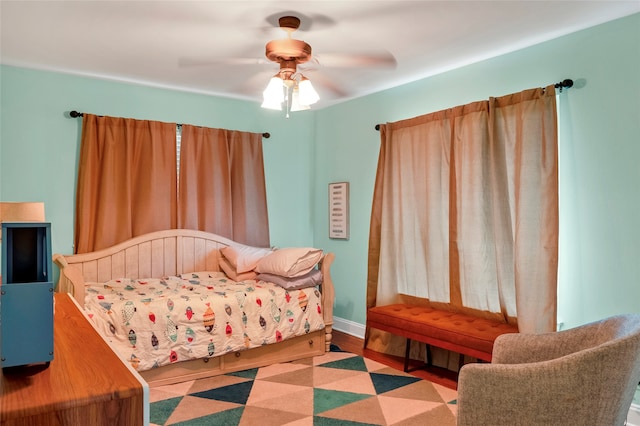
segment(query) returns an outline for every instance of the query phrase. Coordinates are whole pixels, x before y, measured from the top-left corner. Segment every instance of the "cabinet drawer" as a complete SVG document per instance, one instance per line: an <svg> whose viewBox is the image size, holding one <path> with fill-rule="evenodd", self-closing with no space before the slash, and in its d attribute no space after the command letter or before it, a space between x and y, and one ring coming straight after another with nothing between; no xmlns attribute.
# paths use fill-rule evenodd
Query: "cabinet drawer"
<svg viewBox="0 0 640 426"><path fill-rule="evenodd" d="M222 363L224 371L236 371L268 365L286 361L291 361L291 354L296 353L296 359L300 359L324 354L325 350L325 330L320 330L306 335L297 337L276 344L281 353L274 353L274 350L268 345L253 349L250 351L240 351L224 354ZM283 359L282 348L286 353L287 359Z"/></svg>

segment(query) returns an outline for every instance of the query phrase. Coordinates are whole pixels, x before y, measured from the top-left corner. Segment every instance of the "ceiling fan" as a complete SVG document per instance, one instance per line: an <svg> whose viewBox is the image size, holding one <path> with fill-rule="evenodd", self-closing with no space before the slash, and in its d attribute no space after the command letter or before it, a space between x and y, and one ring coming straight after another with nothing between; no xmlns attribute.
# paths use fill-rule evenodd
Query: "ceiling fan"
<svg viewBox="0 0 640 426"><path fill-rule="evenodd" d="M265 54L266 60L254 58L225 58L221 60L181 60L180 64L186 66L216 64L250 65L279 64L279 71L272 76L267 87L263 92L264 97L262 107L281 110L284 105L288 112L309 109L311 105L319 100L319 96L313 87L310 80L302 73L315 72L325 67L338 68L364 68L379 67L390 68L395 67L396 63L395 58L390 53L385 51L367 54L357 54L323 53L319 55L314 54L311 46L306 42L295 38L291 35L302 27L300 17L288 13L278 18L278 26L288 35L284 38L272 40L265 44ZM329 90L342 94L342 90L334 83L316 74L316 79ZM272 15L269 20L277 17Z"/></svg>
<svg viewBox="0 0 640 426"><path fill-rule="evenodd" d="M311 84L310 80L299 70L298 66L309 63L317 67L321 62L317 57L313 55L311 46L304 41L292 38L292 33L299 29L301 22L297 16L285 15L278 19L279 27L287 33L287 38L269 41L265 47L265 56L269 61L279 64L279 72L272 77L267 87L263 93L264 99L262 107L274 109L281 109L283 104L287 107L287 118L289 110L294 111L308 109L311 105L319 100L319 96ZM325 56L327 63L322 62L324 66L352 67L375 66L395 66L395 59L391 54L387 53L383 55L344 55L334 54ZM314 70L313 66L302 71Z"/></svg>
<svg viewBox="0 0 640 426"><path fill-rule="evenodd" d="M291 34L300 27L300 19L293 16L284 16L279 19L279 27L289 34L287 38L269 41L265 48L265 55L268 60L279 64L279 72L273 76L263 93L264 99L261 107L281 110L284 102L287 109L287 118L289 110L294 111L306 109L319 100L319 96L308 79L297 70L298 65L308 62L312 57L312 48L308 43L292 38Z"/></svg>

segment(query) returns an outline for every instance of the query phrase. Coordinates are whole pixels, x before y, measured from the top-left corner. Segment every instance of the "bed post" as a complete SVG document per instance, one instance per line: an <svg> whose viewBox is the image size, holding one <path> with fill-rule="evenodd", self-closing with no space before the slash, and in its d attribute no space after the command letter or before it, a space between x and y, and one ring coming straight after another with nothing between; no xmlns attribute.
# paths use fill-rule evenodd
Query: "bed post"
<svg viewBox="0 0 640 426"><path fill-rule="evenodd" d="M323 276L322 293L321 297L323 310L323 318L325 325L325 350L326 352L330 351L330 347L332 339L333 311L333 307L335 295L335 291L330 272L331 264L335 258L335 254L330 252L325 255L321 261L321 265L320 265Z"/></svg>
<svg viewBox="0 0 640 426"><path fill-rule="evenodd" d="M82 273L82 271L75 266L69 264L64 256L59 254L54 254L53 259L54 263L59 267L60 271L59 279L55 291L61 293L70 293L77 302L82 306L84 306L84 279Z"/></svg>

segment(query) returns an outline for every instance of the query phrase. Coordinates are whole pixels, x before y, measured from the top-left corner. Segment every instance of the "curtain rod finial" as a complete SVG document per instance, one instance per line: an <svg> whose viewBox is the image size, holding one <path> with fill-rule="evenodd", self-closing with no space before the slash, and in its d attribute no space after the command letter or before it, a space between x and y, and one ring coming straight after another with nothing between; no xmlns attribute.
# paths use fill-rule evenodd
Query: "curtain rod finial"
<svg viewBox="0 0 640 426"><path fill-rule="evenodd" d="M568 87L566 88L572 87L574 83L572 79L564 79L562 83L563 87Z"/></svg>
<svg viewBox="0 0 640 426"><path fill-rule="evenodd" d="M561 82L556 83L555 86L556 88L560 88L562 91L562 88L568 88L572 87L574 83L572 79L566 79Z"/></svg>

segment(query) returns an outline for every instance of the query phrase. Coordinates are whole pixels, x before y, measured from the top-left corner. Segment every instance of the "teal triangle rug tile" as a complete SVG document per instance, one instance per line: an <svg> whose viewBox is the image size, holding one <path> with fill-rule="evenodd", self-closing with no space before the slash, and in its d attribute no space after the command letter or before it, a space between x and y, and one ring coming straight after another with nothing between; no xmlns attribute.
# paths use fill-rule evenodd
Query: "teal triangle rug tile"
<svg viewBox="0 0 640 426"><path fill-rule="evenodd" d="M337 419L329 418L318 416L314 416L313 421L313 426L381 426L376 424L357 422L352 421Z"/></svg>
<svg viewBox="0 0 640 426"><path fill-rule="evenodd" d="M237 372L228 373L225 375L251 379L255 379L256 376L259 370L258 368L254 368L254 369L245 370Z"/></svg>
<svg viewBox="0 0 640 426"><path fill-rule="evenodd" d="M352 357L340 360L319 364L319 366L327 368L333 368L350 370L361 371L368 371L368 370L363 358L359 356Z"/></svg>
<svg viewBox="0 0 640 426"><path fill-rule="evenodd" d="M318 414L336 408L371 397L371 395L365 394L361 394L350 392L346 392L314 388L314 414Z"/></svg>
<svg viewBox="0 0 640 426"><path fill-rule="evenodd" d="M216 400L241 404L246 404L253 386L254 381L249 381L241 383L217 388L191 394L191 396Z"/></svg>
<svg viewBox="0 0 640 426"><path fill-rule="evenodd" d="M338 346L332 343L330 345L330 351L333 352L345 352Z"/></svg>
<svg viewBox="0 0 640 426"><path fill-rule="evenodd" d="M163 400L151 403L150 406L150 423L155 424L159 424L163 425L167 420L183 398L184 397L176 397L169 399Z"/></svg>
<svg viewBox="0 0 640 426"><path fill-rule="evenodd" d="M385 374L375 373L370 373L371 379L377 394L381 394L416 382L420 381L421 379L411 376L402 376Z"/></svg>
<svg viewBox="0 0 640 426"><path fill-rule="evenodd" d="M222 412L209 415L189 420L176 423L172 423L172 426L202 426L225 425L239 425L241 421L244 407L238 407L238 408L227 410Z"/></svg>

